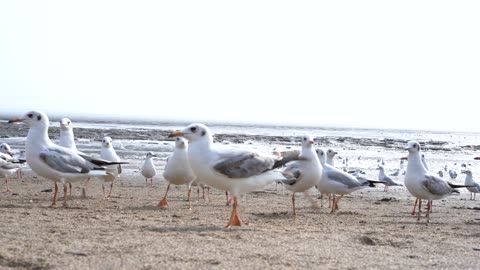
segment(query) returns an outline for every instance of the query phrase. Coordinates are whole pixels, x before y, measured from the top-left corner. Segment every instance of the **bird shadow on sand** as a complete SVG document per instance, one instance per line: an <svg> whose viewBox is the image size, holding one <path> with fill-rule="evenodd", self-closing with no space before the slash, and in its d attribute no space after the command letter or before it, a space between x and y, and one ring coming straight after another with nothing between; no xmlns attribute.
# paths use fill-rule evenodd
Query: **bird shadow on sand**
<svg viewBox="0 0 480 270"><path fill-rule="evenodd" d="M244 226L236 228L226 228L222 226L215 226L210 225L206 226L181 226L183 227L177 226L146 226L140 227L144 230L153 232L164 233L178 232L179 233L194 232L192 233L213 232L221 232L230 231L234 232L239 230L246 231L254 231L254 229Z"/></svg>

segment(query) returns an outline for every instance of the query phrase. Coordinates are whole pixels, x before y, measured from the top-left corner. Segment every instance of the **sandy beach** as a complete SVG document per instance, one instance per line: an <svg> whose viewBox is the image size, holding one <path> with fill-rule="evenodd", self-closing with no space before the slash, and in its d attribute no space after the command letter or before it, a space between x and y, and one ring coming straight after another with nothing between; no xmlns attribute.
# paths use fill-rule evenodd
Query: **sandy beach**
<svg viewBox="0 0 480 270"><path fill-rule="evenodd" d="M409 214L414 201L403 187L393 188L386 194L381 187L358 191L345 198L336 214L330 214L328 208L314 209L302 194L297 195L297 217L292 216L290 192L277 191L274 183L257 192L250 193L240 201L240 214L246 224L239 228L225 229L231 209L225 203L225 193L212 189L209 202L197 197L194 191L192 210L188 210L186 199L187 187L174 187L170 189L168 210L156 206L167 186L158 176L152 187L146 185L140 174L125 174L115 183L112 201L103 200L100 182L90 181L86 199L80 198L80 185L74 185L70 208L50 207L53 184L28 172L22 179L11 181L12 194L2 193L0 197L0 209L3 221L0 225L0 267L4 269L214 269L236 268L253 269L263 268L300 269L315 268L338 269L428 269L433 267L443 269L477 269L480 252L480 209L478 201L470 201L467 192L436 202L429 227Z"/></svg>

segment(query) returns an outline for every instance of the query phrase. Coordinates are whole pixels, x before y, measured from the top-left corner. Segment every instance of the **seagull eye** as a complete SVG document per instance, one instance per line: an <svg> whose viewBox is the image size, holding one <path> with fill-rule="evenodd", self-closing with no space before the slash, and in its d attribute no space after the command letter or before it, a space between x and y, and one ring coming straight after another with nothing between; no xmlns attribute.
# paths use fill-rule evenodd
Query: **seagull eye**
<svg viewBox="0 0 480 270"><path fill-rule="evenodd" d="M195 133L197 128L195 127L191 127L190 130L194 133Z"/></svg>
<svg viewBox="0 0 480 270"><path fill-rule="evenodd" d="M37 120L40 121L42 117L41 116L37 116Z"/></svg>
<svg viewBox="0 0 480 270"><path fill-rule="evenodd" d="M33 116L32 112L31 114L30 112L27 116L30 118L34 117Z"/></svg>
<svg viewBox="0 0 480 270"><path fill-rule="evenodd" d="M72 123L69 121L68 120L67 125L70 125Z"/></svg>

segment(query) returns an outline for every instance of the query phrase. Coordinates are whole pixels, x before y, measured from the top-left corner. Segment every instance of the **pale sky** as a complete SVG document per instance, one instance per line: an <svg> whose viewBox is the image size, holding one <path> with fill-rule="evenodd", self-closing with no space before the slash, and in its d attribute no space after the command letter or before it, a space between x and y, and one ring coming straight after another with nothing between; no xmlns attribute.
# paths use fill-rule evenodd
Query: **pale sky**
<svg viewBox="0 0 480 270"><path fill-rule="evenodd" d="M25 112L31 109L40 109L52 114L97 114L143 116L150 118L242 122L265 122L345 126L480 131L477 121L480 87L480 1L260 1L99 1L18 1L0 0L0 112Z"/></svg>

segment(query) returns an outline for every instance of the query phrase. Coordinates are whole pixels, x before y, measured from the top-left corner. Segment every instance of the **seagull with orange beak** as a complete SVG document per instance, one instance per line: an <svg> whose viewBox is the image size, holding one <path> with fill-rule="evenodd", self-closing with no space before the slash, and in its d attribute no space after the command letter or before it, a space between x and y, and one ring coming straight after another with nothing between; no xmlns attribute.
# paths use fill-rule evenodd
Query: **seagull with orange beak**
<svg viewBox="0 0 480 270"><path fill-rule="evenodd" d="M90 157L85 154L62 147L53 143L48 135L49 119L45 113L37 111L30 111L21 118L13 119L8 123L23 122L30 128L26 140L26 160L31 169L37 174L54 182L55 186L54 196L52 205L56 205L58 189L57 182L62 183L64 188L64 199L63 206L67 208L67 184L71 182L83 180L89 177L95 177L110 178L115 177L108 173L103 166L115 164L107 161Z"/></svg>
<svg viewBox="0 0 480 270"><path fill-rule="evenodd" d="M243 194L263 187L276 180L285 179L280 172L274 170L276 163L281 157L273 155L263 155L255 152L231 148L226 145L214 145L212 133L206 125L197 123L188 126L181 131L176 131L170 134L170 138L180 136L185 138L189 141L188 158L192 169L197 178L212 187L227 191L233 196L233 207L230 219L226 227L237 226L241 226L241 222L238 210L238 197Z"/></svg>

